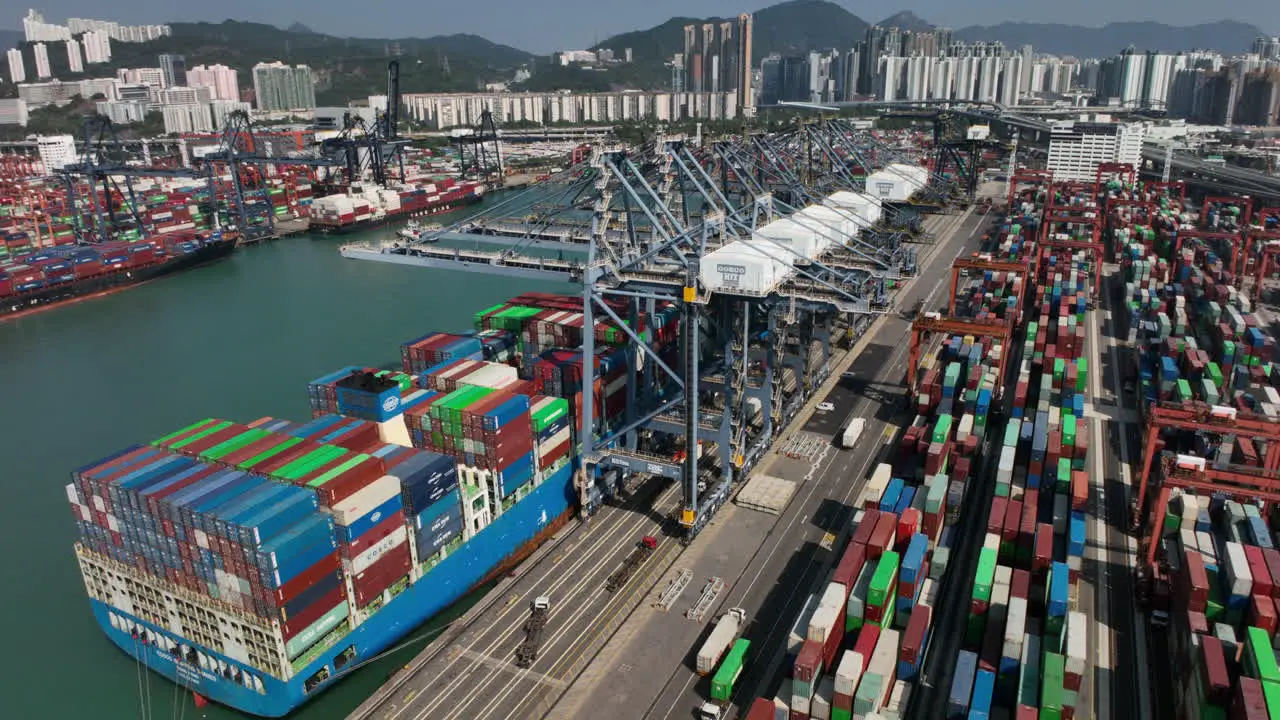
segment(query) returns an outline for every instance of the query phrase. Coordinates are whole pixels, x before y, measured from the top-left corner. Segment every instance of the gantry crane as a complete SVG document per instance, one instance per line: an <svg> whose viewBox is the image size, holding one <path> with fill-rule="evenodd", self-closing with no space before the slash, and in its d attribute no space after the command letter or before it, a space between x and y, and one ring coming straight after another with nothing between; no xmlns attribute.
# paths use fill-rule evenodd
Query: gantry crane
<svg viewBox="0 0 1280 720"><path fill-rule="evenodd" d="M811 258L801 257L784 243L754 237L758 226L822 198L795 176L794 145L755 135L717 143L710 151L694 147L681 136L658 136L639 149L603 145L593 148L590 159L552 179L565 187L565 213L539 212L535 227L485 237L504 248L495 252L446 247L430 242L484 223L475 216L414 243L343 247L343 256L424 267L580 284L584 327L594 327L597 320L613 324L628 338L627 351L638 357L627 366L626 401L619 417L605 416L592 392L583 393L577 420L582 447L582 468L574 480L586 512L592 488L608 491L626 473L657 475L681 484L683 501L679 519L687 539L695 536L767 451L773 440L830 371L830 348L838 323L848 323L851 334L865 331L875 315L891 311L884 280L900 277L914 255L873 233L850 235ZM703 284L708 254L729 242L754 238L755 247L781 261L786 271L762 288ZM557 230L548 220L585 208L593 214L585 242L559 241L564 251L586 254L578 260L551 259L538 253ZM679 309L679 332L673 348L661 347L655 333L640 334L638 319L660 306ZM530 205L517 194L480 212L490 214ZM654 436L683 440L684 454L662 451ZM594 388L598 370L590 361L583 363L582 388ZM796 222L832 237L836 228L803 216ZM583 357L593 357L598 342L591 331L583 334ZM785 203L770 192L774 187L787 196ZM778 183L770 188L761 184L763 176ZM733 177L732 183L717 183L715 177Z"/></svg>
<svg viewBox="0 0 1280 720"><path fill-rule="evenodd" d="M1090 253L1094 266L1094 297L1099 296L1104 252L1101 240L1101 221L1096 195L1097 185L1080 182L1052 182L1048 187L1037 260L1037 267L1043 268L1047 267L1045 259L1056 250L1080 250ZM1086 233L1074 237L1069 233L1056 233L1056 225L1065 224L1087 228ZM1055 202L1056 192L1068 197L1076 193L1084 197L1085 202L1080 204Z"/></svg>
<svg viewBox="0 0 1280 720"><path fill-rule="evenodd" d="M970 270L1016 273L1020 274L1023 280L1022 289L1018 297L1016 306L1018 315L1013 318L1015 323L1019 321L1023 306L1024 298L1032 278L1032 264L1030 258L1024 258L1021 262L997 261L987 256L983 256L975 253L971 258L958 258L953 262L951 272L948 316L955 316L959 276L962 270Z"/></svg>
<svg viewBox="0 0 1280 720"><path fill-rule="evenodd" d="M998 400L1002 395L1004 385L1006 361L1010 354L1010 345L1014 329L1013 318L963 319L922 316L913 320L907 365L907 375L906 386L909 393L915 391L923 336L928 333L940 332L950 335L954 334L971 335L993 339L1001 341L1003 350L998 366L998 374L994 394Z"/></svg>
<svg viewBox="0 0 1280 720"><path fill-rule="evenodd" d="M108 117L93 114L84 120L82 134L83 149L78 162L66 165L56 172L65 182L69 207L74 218L73 227L78 241L82 243L109 242L122 223L131 221L147 236L154 235L154 227L148 227L139 211L140 204L134 192L132 179L136 177L169 177L200 178L200 170L180 168L143 168L129 163L120 143L114 126ZM86 181L94 227L87 227L83 220L84 214L77 206L78 187L76 182L82 178ZM128 218L119 218L112 202L112 190L127 200ZM211 200L214 196L215 186L213 174L210 169L204 174ZM124 178L124 191L120 190L116 178Z"/></svg>
<svg viewBox="0 0 1280 720"><path fill-rule="evenodd" d="M1245 251L1246 265L1241 274L1248 269L1248 263L1253 262L1254 283L1252 289L1252 298L1255 303L1262 299L1262 289L1266 278L1280 266L1276 259L1280 254L1280 207L1262 207L1254 216L1258 223L1249 230ZM1269 227L1267 223L1272 220L1276 221L1276 226Z"/></svg>
<svg viewBox="0 0 1280 720"><path fill-rule="evenodd" d="M1161 459L1161 483L1154 508L1167 508L1173 488L1197 490L1209 495L1221 493L1242 498L1250 502L1259 499L1272 504L1280 504L1280 473L1275 469L1245 467L1236 465L1227 470L1218 470L1207 464L1202 457L1177 456L1172 453L1163 453ZM1159 516L1153 512L1145 542L1145 566L1149 568L1154 565L1157 548L1162 529Z"/></svg>
<svg viewBox="0 0 1280 720"><path fill-rule="evenodd" d="M1052 172L1044 170L1019 169L1009 177L1008 186L1008 201L1009 213L1012 214L1015 200L1022 190L1042 190L1052 183Z"/></svg>
<svg viewBox="0 0 1280 720"><path fill-rule="evenodd" d="M1180 252L1184 238L1193 238L1224 241L1229 244L1228 269L1233 278L1232 282L1239 289L1243 287L1241 273L1237 275L1238 260L1243 256L1249 235L1253 201L1247 197L1207 196L1204 201L1200 216L1201 227L1187 229L1179 228L1176 233L1171 261L1176 261ZM1218 204L1240 207L1241 213L1237 228L1229 230L1216 230L1206 226L1209 210L1213 204Z"/></svg>
<svg viewBox="0 0 1280 720"><path fill-rule="evenodd" d="M1269 442L1263 465L1264 470L1273 471L1280 470L1280 420L1224 406L1215 406L1196 401L1181 403L1157 403L1150 406L1147 413L1147 426L1143 446L1143 460L1134 510L1135 514L1143 512L1150 474L1160 431L1167 429L1212 433L1221 436L1245 435L1253 439L1263 439Z"/></svg>

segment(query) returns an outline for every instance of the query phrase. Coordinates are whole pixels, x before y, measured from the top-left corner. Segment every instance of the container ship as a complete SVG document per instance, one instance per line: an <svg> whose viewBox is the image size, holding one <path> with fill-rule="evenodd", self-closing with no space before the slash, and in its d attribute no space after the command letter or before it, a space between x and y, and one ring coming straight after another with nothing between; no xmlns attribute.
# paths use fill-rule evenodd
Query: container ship
<svg viewBox="0 0 1280 720"><path fill-rule="evenodd" d="M429 333L402 346L402 372L352 366L317 379L307 388L313 419L303 424L265 417L245 425L212 417L77 469L66 489L79 534L75 549L95 619L120 649L197 695L253 715L283 717L484 582L523 559L567 522L576 504L577 418L583 392L592 392L601 413L599 432L623 420L627 366L636 359L621 330L604 322L587 329L571 298L531 293L477 313L474 333ZM676 309L660 308L636 321L673 355ZM582 388L583 361L602 368L595 388ZM588 331L600 343L593 359L577 349Z"/></svg>
<svg viewBox="0 0 1280 720"><path fill-rule="evenodd" d="M226 257L235 249L238 240L236 234L215 231L207 233L177 233L144 241L58 246L10 256L6 262L0 262L0 317L40 308L50 307L90 295L120 289ZM7 233L5 240L25 239L25 233Z"/></svg>
<svg viewBox="0 0 1280 720"><path fill-rule="evenodd" d="M314 199L310 208L310 228L320 234L339 234L377 227L396 221L447 213L478 203L483 199L487 186L480 182L457 181L451 178L442 178L429 183L387 187L366 183L353 184L344 192Z"/></svg>

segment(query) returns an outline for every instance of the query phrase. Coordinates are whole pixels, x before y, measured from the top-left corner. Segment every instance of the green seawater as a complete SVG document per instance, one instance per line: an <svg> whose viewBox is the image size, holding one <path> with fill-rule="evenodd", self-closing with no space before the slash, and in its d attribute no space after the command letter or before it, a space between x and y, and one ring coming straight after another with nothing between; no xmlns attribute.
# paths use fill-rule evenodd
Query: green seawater
<svg viewBox="0 0 1280 720"><path fill-rule="evenodd" d="M5 499L0 531L1 610L0 697L5 697L4 717L23 719L175 718L230 720L245 716L214 704L196 711L189 694L160 676L146 672L105 638L92 618L72 550L76 532L65 490L71 470L134 443L149 441L211 415L245 423L266 415L299 421L309 419L306 382L348 364L399 366L399 344L432 330L468 330L473 313L526 290L567 291L567 286L342 259L337 250L340 242L391 235L390 229L337 239L297 237L239 250L230 259L116 294L0 324L0 483ZM343 718L421 648L417 643L348 677L290 717L308 720ZM458 614L474 596L444 618Z"/></svg>

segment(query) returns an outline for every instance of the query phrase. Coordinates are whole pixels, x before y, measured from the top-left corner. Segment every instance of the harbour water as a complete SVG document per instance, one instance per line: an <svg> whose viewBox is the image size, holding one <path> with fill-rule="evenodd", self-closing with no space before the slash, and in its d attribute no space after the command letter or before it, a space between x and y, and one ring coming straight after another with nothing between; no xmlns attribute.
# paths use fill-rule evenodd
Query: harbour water
<svg viewBox="0 0 1280 720"><path fill-rule="evenodd" d="M110 645L93 622L71 548L75 530L63 488L72 469L135 442L144 442L208 416L247 421L264 416L307 420L306 381L348 364L399 366L398 344L431 330L468 330L473 313L525 290L566 291L569 287L341 259L337 239L312 239L304 235L238 251L227 261L106 297L0 324L0 479L7 502L0 528L0 581L5 589L0 625L8 650L0 656L0 696L4 696L6 718L240 718L237 712L211 706L196 711L188 693L143 669ZM422 647L417 643L362 669L293 716L302 720L342 718ZM342 241L390 237L393 230L381 229Z"/></svg>

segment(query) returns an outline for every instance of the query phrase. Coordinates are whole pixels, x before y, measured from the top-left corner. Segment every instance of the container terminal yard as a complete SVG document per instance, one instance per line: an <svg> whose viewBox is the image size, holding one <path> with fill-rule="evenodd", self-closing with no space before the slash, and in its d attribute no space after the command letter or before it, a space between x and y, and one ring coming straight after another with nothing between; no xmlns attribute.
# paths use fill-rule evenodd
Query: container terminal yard
<svg viewBox="0 0 1280 720"><path fill-rule="evenodd" d="M1268 380L1273 342L1252 310L1267 277L1277 212L1245 198L1192 194L1199 183L1140 182L1133 167L1102 166L1093 182L1068 182L1009 161L1008 183L978 183L978 164L1000 164L999 144L968 138L969 159L893 145L836 119L697 145L672 135L636 149L603 145L542 185L535 201L508 199L471 220L403 242L342 247L347 258L578 284L579 298L527 293L476 313L473 334L429 333L404 344L402 373L352 366L311 383L312 422L204 420L80 469L67 489L81 535L76 551L99 625L119 647L203 698L268 717L285 714L398 642L469 589L497 579L497 587L356 713L357 717L571 717L603 711L626 717L1066 717L1269 716L1280 704L1280 677L1270 639L1276 615L1268 507L1277 394Z"/></svg>

